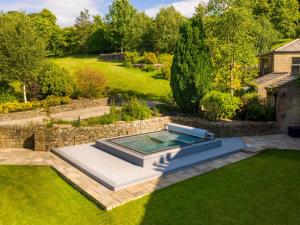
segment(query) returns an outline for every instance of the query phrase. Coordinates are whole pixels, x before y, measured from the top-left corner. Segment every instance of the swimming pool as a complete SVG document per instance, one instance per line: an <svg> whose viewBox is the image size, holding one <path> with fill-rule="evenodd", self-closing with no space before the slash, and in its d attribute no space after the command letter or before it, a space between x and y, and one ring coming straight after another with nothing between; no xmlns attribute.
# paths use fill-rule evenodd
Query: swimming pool
<svg viewBox="0 0 300 225"><path fill-rule="evenodd" d="M222 141L218 139L214 139L212 134L202 129L184 126L170 123L166 127L166 129L154 132L140 134L100 140L96 141L96 147L103 151L118 157L126 161L142 167L151 167L158 164L171 162L172 160L200 153L201 152L220 147L222 145Z"/></svg>
<svg viewBox="0 0 300 225"><path fill-rule="evenodd" d="M177 132L168 130L161 131L143 134L119 138L111 139L109 141L120 146L133 150L146 155L172 148L178 147L182 147L187 146L205 141L207 139Z"/></svg>

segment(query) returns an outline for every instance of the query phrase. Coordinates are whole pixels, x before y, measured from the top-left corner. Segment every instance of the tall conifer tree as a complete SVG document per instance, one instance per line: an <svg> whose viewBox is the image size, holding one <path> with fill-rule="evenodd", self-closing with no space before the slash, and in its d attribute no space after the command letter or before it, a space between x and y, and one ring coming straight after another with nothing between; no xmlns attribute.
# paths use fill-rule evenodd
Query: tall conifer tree
<svg viewBox="0 0 300 225"><path fill-rule="evenodd" d="M212 74L213 70L211 57L209 49L206 43L206 39L202 19L199 15L191 20L184 23L180 29L179 39L176 46L175 53L171 70L171 78L170 82L174 98L179 107L185 112L191 114L197 113L199 111L200 101L208 90L212 80Z"/></svg>

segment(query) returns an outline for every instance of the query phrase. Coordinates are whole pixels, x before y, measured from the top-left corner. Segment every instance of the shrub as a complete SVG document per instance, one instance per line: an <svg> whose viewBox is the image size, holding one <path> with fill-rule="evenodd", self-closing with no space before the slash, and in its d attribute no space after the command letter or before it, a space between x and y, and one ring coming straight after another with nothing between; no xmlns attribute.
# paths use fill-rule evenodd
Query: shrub
<svg viewBox="0 0 300 225"><path fill-rule="evenodd" d="M247 120L256 121L271 121L275 120L275 107L273 107L270 105L262 103L258 101L253 101L246 106L246 118Z"/></svg>
<svg viewBox="0 0 300 225"><path fill-rule="evenodd" d="M156 70L156 67L152 64L148 64L144 66L142 70L147 72L151 72Z"/></svg>
<svg viewBox="0 0 300 225"><path fill-rule="evenodd" d="M146 52L144 53L145 63L148 64L156 64L158 63L158 59L155 53L151 52Z"/></svg>
<svg viewBox="0 0 300 225"><path fill-rule="evenodd" d="M140 62L141 58L138 52L130 52L128 51L124 53L124 61L126 62L130 62L132 64L136 64Z"/></svg>
<svg viewBox="0 0 300 225"><path fill-rule="evenodd" d="M48 107L60 105L65 105L70 103L71 101L72 100L68 97L49 96L47 98L41 101L41 106L44 107Z"/></svg>
<svg viewBox="0 0 300 225"><path fill-rule="evenodd" d="M16 101L16 97L12 94L8 93L0 93L0 104L3 103L12 102Z"/></svg>
<svg viewBox="0 0 300 225"><path fill-rule="evenodd" d="M69 74L67 70L63 69L56 65L52 63L46 62L43 66L37 77L38 91L39 94L43 99L50 95L57 96L69 96L69 97L73 96L74 91L75 87L75 83L74 81Z"/></svg>
<svg viewBox="0 0 300 225"><path fill-rule="evenodd" d="M9 82L5 81L0 81L0 93L12 93L14 92L14 88L11 86Z"/></svg>
<svg viewBox="0 0 300 225"><path fill-rule="evenodd" d="M206 112L205 112L208 118L209 119L215 121L222 118L226 118L230 119L234 117L236 115L236 111L239 109L240 105L240 99L236 97L231 96L229 93L223 93L219 91L211 91L206 94L202 100L202 105Z"/></svg>
<svg viewBox="0 0 300 225"><path fill-rule="evenodd" d="M47 107L45 108L52 106L67 104L71 101L69 97L64 97L50 96L44 100L40 101L33 101L24 103L24 102L21 103L17 102L13 102L0 104L0 113L5 113L23 111L32 110L36 109L40 107Z"/></svg>
<svg viewBox="0 0 300 225"><path fill-rule="evenodd" d="M165 79L170 80L171 72L171 67L173 59L173 55L169 54L160 54L158 58L160 64L163 64L163 66L161 70L162 74Z"/></svg>
<svg viewBox="0 0 300 225"><path fill-rule="evenodd" d="M122 119L126 121L131 121L135 119L137 119L139 120L151 118L151 115L152 113L150 109L147 104L141 101L136 98L132 98L124 107L123 105L122 114Z"/></svg>
<svg viewBox="0 0 300 225"><path fill-rule="evenodd" d="M76 71L76 76L77 84L78 86L80 95L83 97L90 98L98 98L102 96L103 96L107 81L105 76L98 71L87 68Z"/></svg>

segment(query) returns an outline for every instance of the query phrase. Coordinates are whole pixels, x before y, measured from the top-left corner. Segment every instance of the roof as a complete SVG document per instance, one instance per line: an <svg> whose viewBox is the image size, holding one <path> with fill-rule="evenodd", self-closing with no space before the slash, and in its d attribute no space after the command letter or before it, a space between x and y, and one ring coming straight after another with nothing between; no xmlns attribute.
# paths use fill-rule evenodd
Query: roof
<svg viewBox="0 0 300 225"><path fill-rule="evenodd" d="M275 88L280 87L284 85L297 79L297 77L295 76L293 76L288 73L273 73L257 78L255 81L255 83L260 87L269 89L270 88Z"/></svg>
<svg viewBox="0 0 300 225"><path fill-rule="evenodd" d="M273 52L300 52L300 38L294 40L293 41L286 44L274 50Z"/></svg>
<svg viewBox="0 0 300 225"><path fill-rule="evenodd" d="M269 52L267 52L260 55L262 56L267 55L273 53L300 53L300 38L299 38L297 39L296 39L284 44L284 45L278 47Z"/></svg>

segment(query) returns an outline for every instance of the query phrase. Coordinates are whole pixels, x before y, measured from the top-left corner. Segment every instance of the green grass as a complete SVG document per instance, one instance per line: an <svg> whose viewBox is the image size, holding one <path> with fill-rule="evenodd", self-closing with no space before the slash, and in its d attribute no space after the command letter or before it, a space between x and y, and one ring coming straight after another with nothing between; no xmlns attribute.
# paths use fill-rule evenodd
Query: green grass
<svg viewBox="0 0 300 225"><path fill-rule="evenodd" d="M242 161L157 191L153 194L134 201L108 212L101 210L68 185L53 171L46 167L6 166L0 166L0 225L13 225L11 224L49 225L56 224L63 225L70 224L91 225L114 224L118 225L137 224L206 224L255 225L270 224L275 225L292 224L300 224L300 151L282 151L270 150L252 158Z"/></svg>
<svg viewBox="0 0 300 225"><path fill-rule="evenodd" d="M125 93L131 95L135 95L142 98L151 99L158 99L162 96L167 95L170 91L169 81L163 79L161 74L159 71L147 72L141 71L140 69L123 67L121 63L113 62L107 62L98 60L96 56L71 56L73 57L56 58L51 60L61 66L70 71L73 76L76 70L88 67L97 70L106 76L108 83L109 87L116 92L121 93Z"/></svg>

